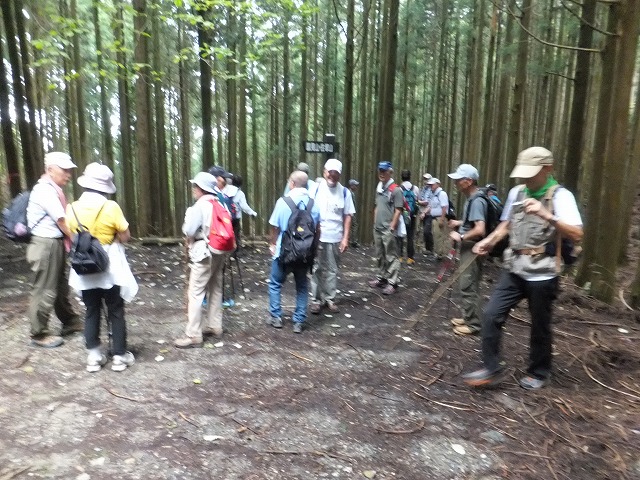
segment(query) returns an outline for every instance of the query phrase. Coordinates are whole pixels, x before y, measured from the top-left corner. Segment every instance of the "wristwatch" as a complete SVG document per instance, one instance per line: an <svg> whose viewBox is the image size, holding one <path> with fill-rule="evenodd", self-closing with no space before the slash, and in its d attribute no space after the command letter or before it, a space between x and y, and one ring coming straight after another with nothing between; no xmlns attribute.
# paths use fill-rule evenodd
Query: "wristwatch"
<svg viewBox="0 0 640 480"><path fill-rule="evenodd" d="M463 241L464 239L464 234L460 235L460 240Z"/></svg>
<svg viewBox="0 0 640 480"><path fill-rule="evenodd" d="M550 218L550 223L554 225L558 223L560 220L560 219L557 215L553 215L551 219Z"/></svg>

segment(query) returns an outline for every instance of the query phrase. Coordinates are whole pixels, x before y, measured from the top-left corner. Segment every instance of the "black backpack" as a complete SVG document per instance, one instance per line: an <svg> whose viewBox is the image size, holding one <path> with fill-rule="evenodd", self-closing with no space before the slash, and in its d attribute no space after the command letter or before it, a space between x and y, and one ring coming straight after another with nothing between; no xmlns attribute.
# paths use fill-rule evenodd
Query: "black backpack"
<svg viewBox="0 0 640 480"><path fill-rule="evenodd" d="M31 191L25 191L16 196L12 201L8 207L3 210L3 227L7 238L17 243L30 243L32 229L40 223L46 215L46 212L34 225L34 227L29 228L27 220L27 210Z"/></svg>
<svg viewBox="0 0 640 480"><path fill-rule="evenodd" d="M479 194L471 201L481 198L485 199L487 206L487 217L485 221L485 237L492 233L501 222L500 218L503 212L503 205L494 199L488 196L485 190L479 189ZM492 257L496 257L501 258L505 249L509 246L509 236L507 235L495 245L489 254ZM464 224L468 223L471 206L471 202L467 208L466 217L463 223Z"/></svg>
<svg viewBox="0 0 640 480"><path fill-rule="evenodd" d="M455 208L450 199L446 215L447 220L454 220L457 218Z"/></svg>
<svg viewBox="0 0 640 480"><path fill-rule="evenodd" d="M314 202L311 197L305 209L298 208L291 198L287 196L282 198L292 211L291 215L288 221L287 229L283 233L279 259L285 267L295 267L306 266L310 269L312 268L317 248L316 227L311 212Z"/></svg>
<svg viewBox="0 0 640 480"><path fill-rule="evenodd" d="M82 275L103 272L107 270L109 266L109 257L98 239L93 236L85 226L81 224L72 205L71 208L78 224L77 234L74 236L70 253L71 266L78 275ZM103 208L101 208L96 217L94 224L98 218Z"/></svg>

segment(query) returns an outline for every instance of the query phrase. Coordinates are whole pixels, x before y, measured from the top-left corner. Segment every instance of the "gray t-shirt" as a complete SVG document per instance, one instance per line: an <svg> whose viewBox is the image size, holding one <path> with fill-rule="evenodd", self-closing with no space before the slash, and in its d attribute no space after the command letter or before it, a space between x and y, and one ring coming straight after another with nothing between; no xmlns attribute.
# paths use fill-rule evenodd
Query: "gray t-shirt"
<svg viewBox="0 0 640 480"><path fill-rule="evenodd" d="M376 207L376 214L374 222L374 229L377 231L382 231L389 230L391 222L393 218L395 208L403 208L404 204L404 197L401 189L397 184L395 188L392 192L388 187L376 192L376 199L375 203Z"/></svg>
<svg viewBox="0 0 640 480"><path fill-rule="evenodd" d="M459 233L463 235L474 227L476 221L482 221L486 222L488 207L485 199L480 196L480 192L478 191L469 198L465 204L462 219L463 223L459 229Z"/></svg>

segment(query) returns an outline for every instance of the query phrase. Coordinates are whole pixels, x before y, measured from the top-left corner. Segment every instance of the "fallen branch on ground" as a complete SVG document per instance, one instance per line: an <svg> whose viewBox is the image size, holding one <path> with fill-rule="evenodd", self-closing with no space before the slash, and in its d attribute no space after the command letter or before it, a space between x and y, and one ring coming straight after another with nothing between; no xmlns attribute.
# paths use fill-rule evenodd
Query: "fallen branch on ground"
<svg viewBox="0 0 640 480"><path fill-rule="evenodd" d="M410 434L415 433L423 429L425 425L425 421L421 420L416 427L411 429L405 430L389 430L378 427L373 427L378 431L383 433L396 434Z"/></svg>

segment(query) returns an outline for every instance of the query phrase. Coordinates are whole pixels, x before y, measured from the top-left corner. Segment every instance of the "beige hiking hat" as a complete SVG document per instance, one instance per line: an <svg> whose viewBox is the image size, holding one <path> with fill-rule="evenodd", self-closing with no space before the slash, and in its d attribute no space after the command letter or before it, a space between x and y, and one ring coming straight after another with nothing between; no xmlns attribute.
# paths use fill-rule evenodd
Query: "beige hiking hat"
<svg viewBox="0 0 640 480"><path fill-rule="evenodd" d="M538 174L543 167L554 163L554 159L551 151L543 147L534 146L521 151L518 155L515 168L513 170L510 175L511 178L531 178Z"/></svg>

